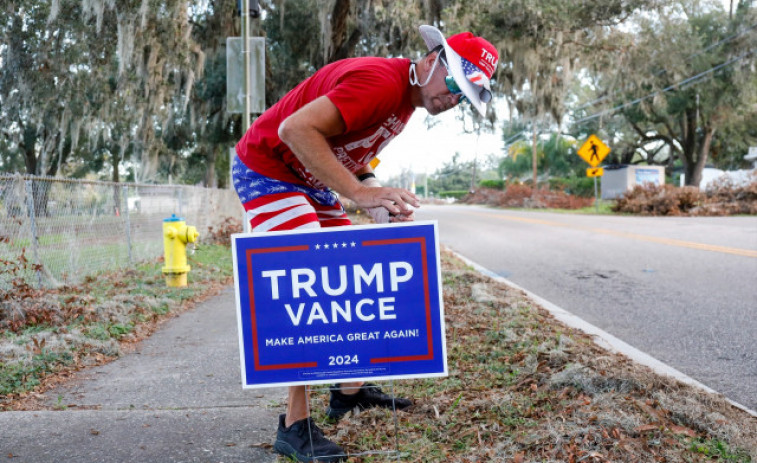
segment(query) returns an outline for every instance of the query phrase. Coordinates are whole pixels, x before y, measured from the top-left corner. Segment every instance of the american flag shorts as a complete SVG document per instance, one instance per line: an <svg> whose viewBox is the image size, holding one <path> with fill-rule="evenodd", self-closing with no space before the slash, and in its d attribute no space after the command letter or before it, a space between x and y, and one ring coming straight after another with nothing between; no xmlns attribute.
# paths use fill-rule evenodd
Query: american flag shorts
<svg viewBox="0 0 757 463"><path fill-rule="evenodd" d="M319 190L302 185L298 185L270 178L257 173L247 167L235 156L232 167L233 184L245 210L253 232L302 229L351 225L341 204L335 194L328 190Z"/></svg>

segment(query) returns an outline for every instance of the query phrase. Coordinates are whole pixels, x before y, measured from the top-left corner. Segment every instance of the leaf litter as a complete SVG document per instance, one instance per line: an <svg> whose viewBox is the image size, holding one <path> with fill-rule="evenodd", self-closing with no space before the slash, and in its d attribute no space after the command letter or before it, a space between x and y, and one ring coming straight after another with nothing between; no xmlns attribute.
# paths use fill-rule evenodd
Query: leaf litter
<svg viewBox="0 0 757 463"><path fill-rule="evenodd" d="M192 285L186 288L167 288L161 273L162 260L140 264L134 269L105 272L86 278L81 284L47 289L32 288L23 278L15 278L8 289L0 289L0 410L33 409L43 407L37 400L42 392L69 378L73 372L82 368L112 361L132 349L137 342L153 333L162 322L191 308L197 303L219 292L232 281L230 265L219 266L189 258L193 267L191 277ZM20 274L27 269L20 259L16 262L2 262L1 269ZM212 245L206 248L211 261L214 257ZM221 249L224 255L228 255L228 247L215 246Z"/></svg>
<svg viewBox="0 0 757 463"><path fill-rule="evenodd" d="M525 294L470 269L450 252L442 253L442 270L449 371L449 377L398 381L394 382L395 395L414 398L414 405L407 411L397 412L397 428L391 411L375 409L352 413L338 423L330 423L323 413L329 400L327 391L312 392L311 406L327 435L346 449L354 462L394 461L397 454L369 453L399 451L401 461L416 462L688 462L721 461L750 462L757 458L757 419L718 396L657 374L622 355L608 352L593 342L592 337L558 322L546 310L530 301Z"/></svg>
<svg viewBox="0 0 757 463"><path fill-rule="evenodd" d="M313 392L311 407L327 435L344 447L354 462L395 461L397 449L402 462L692 462L715 461L750 462L757 459L757 420L719 396L659 375L621 355L604 351L588 335L557 322L547 311L530 301L522 292L475 272L446 250L441 254L449 377L398 381L394 385L396 395L414 398L414 406L394 418L391 411L373 409L349 415L338 423L329 423L324 413L329 395L323 390ZM14 296L4 295L4 325L0 330L0 379L7 379L10 369L24 367L36 374L35 380L0 394L0 409L35 409L43 406L34 399L47 389L65 380L77 369L114 360L137 341L151 334L162 320L192 308L193 304L214 294L229 283L230 269L193 263L194 289L178 295L167 290L155 268L99 275L78 286L44 291L27 288Z"/></svg>

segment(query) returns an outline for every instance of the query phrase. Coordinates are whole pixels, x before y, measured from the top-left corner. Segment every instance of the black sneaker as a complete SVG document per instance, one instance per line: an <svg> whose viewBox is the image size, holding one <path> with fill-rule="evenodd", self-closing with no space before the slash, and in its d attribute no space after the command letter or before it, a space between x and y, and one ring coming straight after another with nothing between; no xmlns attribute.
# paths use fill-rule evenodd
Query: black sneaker
<svg viewBox="0 0 757 463"><path fill-rule="evenodd" d="M401 410L406 408L412 405L412 401L404 398L397 398L383 393L379 386L371 383L365 383L361 389L355 394L350 395L342 393L338 384L330 388L331 394L327 415L332 419L338 420L350 411L357 407L361 410L372 407L380 407Z"/></svg>
<svg viewBox="0 0 757 463"><path fill-rule="evenodd" d="M295 422L288 429L285 425L285 413L279 416L279 423L274 450L278 453L286 457L292 458L300 462L340 462L347 458L343 449L323 436L322 430L318 428L310 417Z"/></svg>

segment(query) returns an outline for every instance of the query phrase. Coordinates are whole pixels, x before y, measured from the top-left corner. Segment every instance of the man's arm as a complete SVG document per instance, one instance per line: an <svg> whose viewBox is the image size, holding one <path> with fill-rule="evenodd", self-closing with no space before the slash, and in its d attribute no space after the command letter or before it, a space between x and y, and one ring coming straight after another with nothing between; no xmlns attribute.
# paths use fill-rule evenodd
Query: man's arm
<svg viewBox="0 0 757 463"><path fill-rule="evenodd" d="M329 187L352 200L361 207L373 207L382 206L394 214L407 214L413 210L408 205L419 207L418 198L407 190L394 188L370 188L362 185L354 175L338 161L327 142L327 138L341 134L347 129L337 107L326 96L321 96L298 110L283 121L278 130L279 137L292 151L307 169L319 180Z"/></svg>
<svg viewBox="0 0 757 463"><path fill-rule="evenodd" d="M376 207L368 207L367 210L368 214L374 219L375 223L381 224L393 222L409 222L414 220L414 214L412 210L406 213L396 214L390 214L388 210L381 206ZM380 183L373 173L373 168L369 165L367 165L355 172L356 178L361 179L361 184L368 187L375 188L381 187ZM367 178L363 178L366 174L370 174Z"/></svg>

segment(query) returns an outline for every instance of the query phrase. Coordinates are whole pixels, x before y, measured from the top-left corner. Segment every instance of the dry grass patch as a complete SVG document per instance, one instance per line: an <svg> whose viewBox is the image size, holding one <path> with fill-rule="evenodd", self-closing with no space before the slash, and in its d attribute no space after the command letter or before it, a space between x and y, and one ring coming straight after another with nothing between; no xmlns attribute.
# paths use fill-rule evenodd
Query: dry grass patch
<svg viewBox="0 0 757 463"><path fill-rule="evenodd" d="M449 377L398 382L396 393L416 400L408 412L398 412L396 430L391 412L373 409L322 427L351 453L394 450L397 442L404 462L693 462L714 461L749 462L757 458L757 420L719 397L655 374L620 355L608 353L593 343L591 338L556 321L547 311L533 304L520 292L473 271L450 253L442 253L442 269L449 370ZM1 296L0 361L0 408L32 409L35 395L66 378L68 372L89 364L109 361L117 357L130 343L150 334L160 320L185 310L231 281L231 263L226 246L204 246L192 258L191 288L166 288L160 273L161 262L146 263L130 271L99 274L79 286L40 291L19 284L20 292L6 292ZM317 392L312 407L322 422L328 394ZM395 457L369 455L351 457L352 462L394 461ZM223 237L236 227L225 223L216 232ZM356 224L371 222L363 213L352 219Z"/></svg>
<svg viewBox="0 0 757 463"><path fill-rule="evenodd" d="M204 245L189 260L193 270L189 273L190 286L183 288L168 288L161 273L162 259L142 263L131 269L106 272L86 278L81 284L50 289L36 289L18 278L9 290L0 290L0 410L35 408L34 400L38 394L68 377L72 371L114 360L136 342L150 335L160 322L193 307L198 302L217 293L233 281L228 246Z"/></svg>
<svg viewBox="0 0 757 463"><path fill-rule="evenodd" d="M757 456L757 420L719 397L658 375L620 355L609 353L595 344L589 336L558 323L547 311L527 300L524 294L471 270L447 252L442 258L449 367L449 377L400 382L395 385L397 394L416 399L409 412L398 412L398 433L391 412L375 409L352 415L333 426L319 416L331 437L353 454L369 451L392 451L397 440L404 462L677 462L727 461L748 462ZM323 391L314 393L313 410L324 410L329 396ZM393 457L372 455L352 457L355 462L391 461Z"/></svg>

